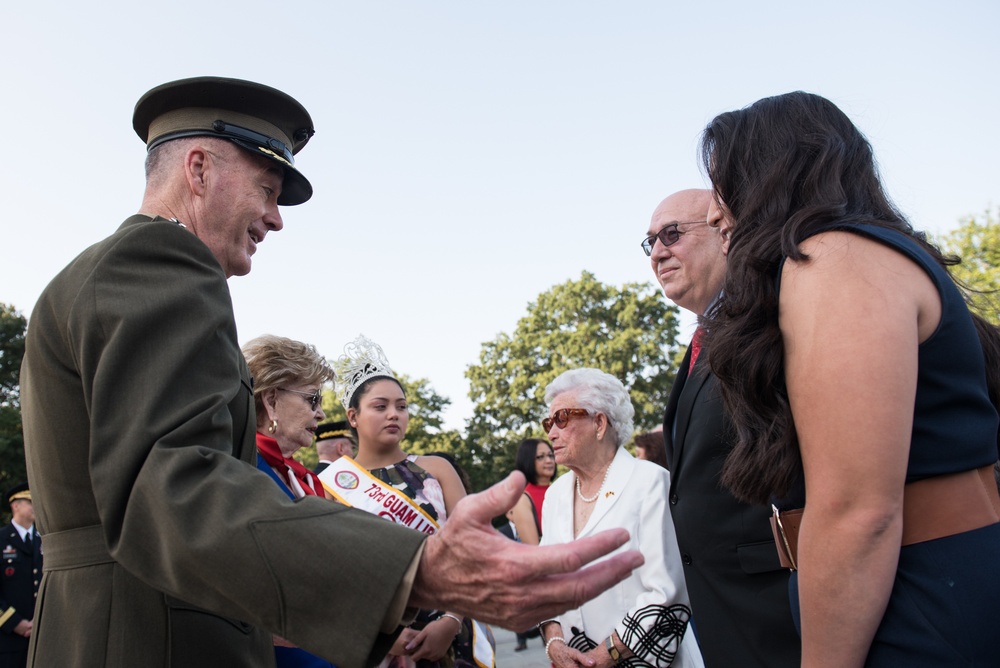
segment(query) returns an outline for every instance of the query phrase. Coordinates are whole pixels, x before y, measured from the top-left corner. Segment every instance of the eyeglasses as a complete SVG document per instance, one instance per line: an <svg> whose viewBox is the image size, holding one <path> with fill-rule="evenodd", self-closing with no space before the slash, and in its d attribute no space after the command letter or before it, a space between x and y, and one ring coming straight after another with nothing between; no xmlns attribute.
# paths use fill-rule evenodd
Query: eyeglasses
<svg viewBox="0 0 1000 668"><path fill-rule="evenodd" d="M647 237L642 241L641 246L644 252L647 256L651 256L652 251L656 240L658 239L664 247L668 247L678 242L681 236L684 232L679 229L679 225L707 224L707 221L694 221L692 222L686 222L672 223L665 226L655 234Z"/></svg>
<svg viewBox="0 0 1000 668"><path fill-rule="evenodd" d="M579 408L564 408L555 412L553 416L542 419L542 425L545 432L549 432L554 424L560 428L565 428L569 421L573 417L582 417L590 414L588 410Z"/></svg>
<svg viewBox="0 0 1000 668"><path fill-rule="evenodd" d="M546 453L535 456L536 461L542 461L548 459L554 460L556 456L552 453Z"/></svg>
<svg viewBox="0 0 1000 668"><path fill-rule="evenodd" d="M297 394L305 398L308 403L309 403L311 410L315 411L319 405L322 399L322 397L319 391L309 393L281 388L277 388L278 390Z"/></svg>

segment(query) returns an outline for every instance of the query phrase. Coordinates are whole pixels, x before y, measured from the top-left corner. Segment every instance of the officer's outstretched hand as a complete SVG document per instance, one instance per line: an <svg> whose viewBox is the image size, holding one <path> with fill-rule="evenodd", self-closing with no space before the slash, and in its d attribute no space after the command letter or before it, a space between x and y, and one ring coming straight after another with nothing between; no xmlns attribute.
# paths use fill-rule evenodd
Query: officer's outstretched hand
<svg viewBox="0 0 1000 668"><path fill-rule="evenodd" d="M524 490L526 482L522 473L516 472L483 492L465 497L456 506L442 529L426 541L409 601L409 606L456 612L512 630L521 630L575 608L622 580L644 561L638 551L626 551L592 565L588 564L620 547L629 539L625 529L608 530L570 543L540 547L523 544L511 540L494 529L490 521L514 506Z"/></svg>

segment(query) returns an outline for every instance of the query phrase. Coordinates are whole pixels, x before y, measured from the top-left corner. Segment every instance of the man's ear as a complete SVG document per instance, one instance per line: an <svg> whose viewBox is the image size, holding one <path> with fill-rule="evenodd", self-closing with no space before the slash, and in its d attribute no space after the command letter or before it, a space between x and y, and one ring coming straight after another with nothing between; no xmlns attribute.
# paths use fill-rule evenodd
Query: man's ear
<svg viewBox="0 0 1000 668"><path fill-rule="evenodd" d="M194 145L185 155L185 160L184 164L186 180L189 188L193 194L199 197L203 197L207 190L208 175L211 169L211 156L208 151L199 145Z"/></svg>

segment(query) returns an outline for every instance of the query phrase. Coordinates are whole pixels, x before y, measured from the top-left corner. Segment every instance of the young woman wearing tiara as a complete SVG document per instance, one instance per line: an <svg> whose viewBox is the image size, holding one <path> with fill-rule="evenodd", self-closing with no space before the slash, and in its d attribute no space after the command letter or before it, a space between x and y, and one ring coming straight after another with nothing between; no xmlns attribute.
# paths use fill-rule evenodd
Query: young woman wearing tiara
<svg viewBox="0 0 1000 668"><path fill-rule="evenodd" d="M345 353L335 364L338 395L347 412L348 422L357 433L358 451L356 460L343 462L340 469L350 478L350 467L353 463L367 471L370 477L356 470L362 483L350 491L331 485L349 504L429 533L440 527L465 492L460 478L448 461L440 457L411 455L402 450L401 443L406 433L409 415L405 392L392 371L381 347L362 335L345 347ZM471 620L445 611L422 611L413 624L402 632L381 666L403 667L419 665L423 668L475 665L471 653L473 637ZM325 473L324 480L334 479Z"/></svg>

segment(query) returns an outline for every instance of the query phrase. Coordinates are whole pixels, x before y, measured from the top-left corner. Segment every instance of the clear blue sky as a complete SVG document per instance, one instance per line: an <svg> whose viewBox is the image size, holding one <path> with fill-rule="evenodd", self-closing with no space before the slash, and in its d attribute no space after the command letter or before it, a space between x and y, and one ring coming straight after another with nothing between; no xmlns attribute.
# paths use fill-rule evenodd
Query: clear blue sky
<svg viewBox="0 0 1000 668"><path fill-rule="evenodd" d="M447 424L459 428L472 411L464 369L477 361L481 343L512 329L536 295L589 269L606 283L654 279L639 245L654 206L671 191L706 185L697 158L698 136L714 114L797 88L822 94L842 106L873 142L889 192L916 227L942 233L963 217L1000 204L1000 39L1000 5L995 0L940 2L727 2L364 1L287 2L55 3L40 0L0 6L4 160L0 173L10 202L5 212L4 282L0 299L28 314L47 281L84 247L113 231L141 203L143 146L131 130L131 110L142 92L167 80L209 74L257 80L292 94L310 110L318 132L297 162L317 190L309 204L284 210L286 228L260 245L251 275L230 281L241 342L268 331L311 342L332 359L360 331L382 344L396 371L423 378L454 403Z"/></svg>

